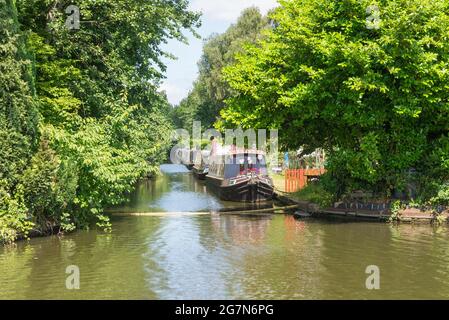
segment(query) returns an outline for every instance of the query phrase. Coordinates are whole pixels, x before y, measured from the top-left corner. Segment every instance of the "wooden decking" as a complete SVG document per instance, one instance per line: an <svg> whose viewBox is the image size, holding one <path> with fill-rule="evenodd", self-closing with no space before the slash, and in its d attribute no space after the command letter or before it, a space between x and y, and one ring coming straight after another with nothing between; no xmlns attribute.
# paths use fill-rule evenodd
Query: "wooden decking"
<svg viewBox="0 0 449 320"><path fill-rule="evenodd" d="M316 204L306 201L299 201L291 198L286 194L277 193L277 199L285 203L298 205L298 210L294 214L299 218L309 217L316 218L325 218L336 217L354 220L373 221L389 221L391 217L391 212L388 205L384 204L373 204L351 203L340 203L338 207L325 208L321 208ZM397 219L398 222L411 223L427 223L429 224L435 222L436 218L430 211L424 211L413 208L407 208L409 209L400 210ZM449 222L449 212L443 212L441 216L443 221Z"/></svg>

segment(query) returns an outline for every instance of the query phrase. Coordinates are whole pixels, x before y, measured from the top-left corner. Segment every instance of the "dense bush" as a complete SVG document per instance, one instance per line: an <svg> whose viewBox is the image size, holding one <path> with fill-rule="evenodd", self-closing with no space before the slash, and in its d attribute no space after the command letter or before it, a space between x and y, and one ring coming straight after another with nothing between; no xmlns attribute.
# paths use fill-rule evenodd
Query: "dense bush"
<svg viewBox="0 0 449 320"><path fill-rule="evenodd" d="M70 231L77 227L86 227L92 222L106 229L112 227L103 212L104 208L123 202L137 180L147 175L156 173L170 143L171 123L169 117L170 107L165 96L158 92L165 68L160 58L166 54L159 48L169 37L185 41L182 30L187 29L193 31L198 24L199 15L188 10L188 1L99 1L83 0L77 2L84 21L80 30L71 31L66 26L65 10L71 1L23 0L0 0L0 241L13 241L19 236L26 236L31 231L48 232L58 226L63 231Z"/></svg>
<svg viewBox="0 0 449 320"><path fill-rule="evenodd" d="M27 235L33 226L30 216L24 201L24 190L20 184L22 175L34 151L38 137L38 115L35 102L33 98L33 86L30 62L26 59L27 55L24 38L20 32L17 17L17 12L12 0L0 0L0 242L4 240L9 241L13 240L20 234Z"/></svg>

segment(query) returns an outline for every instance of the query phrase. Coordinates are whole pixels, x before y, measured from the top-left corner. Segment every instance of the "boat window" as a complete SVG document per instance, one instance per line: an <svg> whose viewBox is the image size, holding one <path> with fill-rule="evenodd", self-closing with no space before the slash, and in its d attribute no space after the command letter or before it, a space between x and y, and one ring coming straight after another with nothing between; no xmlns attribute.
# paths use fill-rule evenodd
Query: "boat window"
<svg viewBox="0 0 449 320"><path fill-rule="evenodd" d="M234 155L232 162L225 165L224 172L224 178L227 179L235 177L241 175L246 175L249 173L262 174L266 175L267 171L265 159L264 155L249 154L251 155L245 155L245 157L237 157Z"/></svg>
<svg viewBox="0 0 449 320"><path fill-rule="evenodd" d="M224 178L227 179L235 177L239 175L240 173L240 164L235 154L233 157L231 161L225 165L224 172Z"/></svg>
<svg viewBox="0 0 449 320"><path fill-rule="evenodd" d="M224 178L227 179L235 177L239 175L239 167L241 167L237 164L233 163L231 164L227 164L225 167L225 169Z"/></svg>

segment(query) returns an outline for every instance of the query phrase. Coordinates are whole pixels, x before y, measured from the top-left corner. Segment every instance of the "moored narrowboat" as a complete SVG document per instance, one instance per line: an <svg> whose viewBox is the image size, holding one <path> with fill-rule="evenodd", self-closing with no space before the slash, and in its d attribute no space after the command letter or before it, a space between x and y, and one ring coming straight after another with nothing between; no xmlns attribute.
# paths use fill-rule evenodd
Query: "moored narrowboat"
<svg viewBox="0 0 449 320"><path fill-rule="evenodd" d="M194 166L192 170L193 174L200 180L205 180L206 177L208 173L208 168L207 166L203 167L198 167Z"/></svg>
<svg viewBox="0 0 449 320"><path fill-rule="evenodd" d="M194 154L193 158L194 160L194 164L192 170L193 174L200 180L204 180L207 175L209 171L208 161L209 157L209 152L207 151L195 151Z"/></svg>
<svg viewBox="0 0 449 320"><path fill-rule="evenodd" d="M177 149L176 152L175 156L178 161L180 160L181 163L190 171L193 169L194 165L193 157L194 157L193 153L194 153L192 150L184 148L185 149Z"/></svg>
<svg viewBox="0 0 449 320"><path fill-rule="evenodd" d="M274 186L272 180L268 174L265 155L263 152L255 150L239 151L228 152L227 154L214 156L211 160L206 178L207 183L213 191L217 193L222 200L230 201L251 202L267 201L272 199L274 194Z"/></svg>

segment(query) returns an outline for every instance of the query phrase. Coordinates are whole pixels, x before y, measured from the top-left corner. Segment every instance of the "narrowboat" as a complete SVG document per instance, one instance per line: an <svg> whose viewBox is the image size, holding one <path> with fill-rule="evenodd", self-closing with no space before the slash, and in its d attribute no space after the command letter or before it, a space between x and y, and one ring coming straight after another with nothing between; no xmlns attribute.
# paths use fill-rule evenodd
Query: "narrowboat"
<svg viewBox="0 0 449 320"><path fill-rule="evenodd" d="M194 165L193 159L194 155L193 156L194 152L192 150L188 149L184 148L186 149L180 149L176 150L176 154L175 156L178 161L180 160L181 164L182 164L190 171L193 169Z"/></svg>
<svg viewBox="0 0 449 320"><path fill-rule="evenodd" d="M207 151L195 151L193 155L194 163L192 170L193 174L200 180L205 180L206 175L208 174L209 168L208 164L209 154L211 154Z"/></svg>
<svg viewBox="0 0 449 320"><path fill-rule="evenodd" d="M206 166L202 167L198 167L194 165L192 171L195 176L200 180L205 180L206 177L208 173L209 168Z"/></svg>
<svg viewBox="0 0 449 320"><path fill-rule="evenodd" d="M210 160L208 173L206 177L207 184L222 200L242 202L253 202L267 201L272 199L274 194L274 187L272 179L269 177L266 162L266 158L263 152L255 150L245 150L243 151L232 151L222 155L216 155Z"/></svg>

